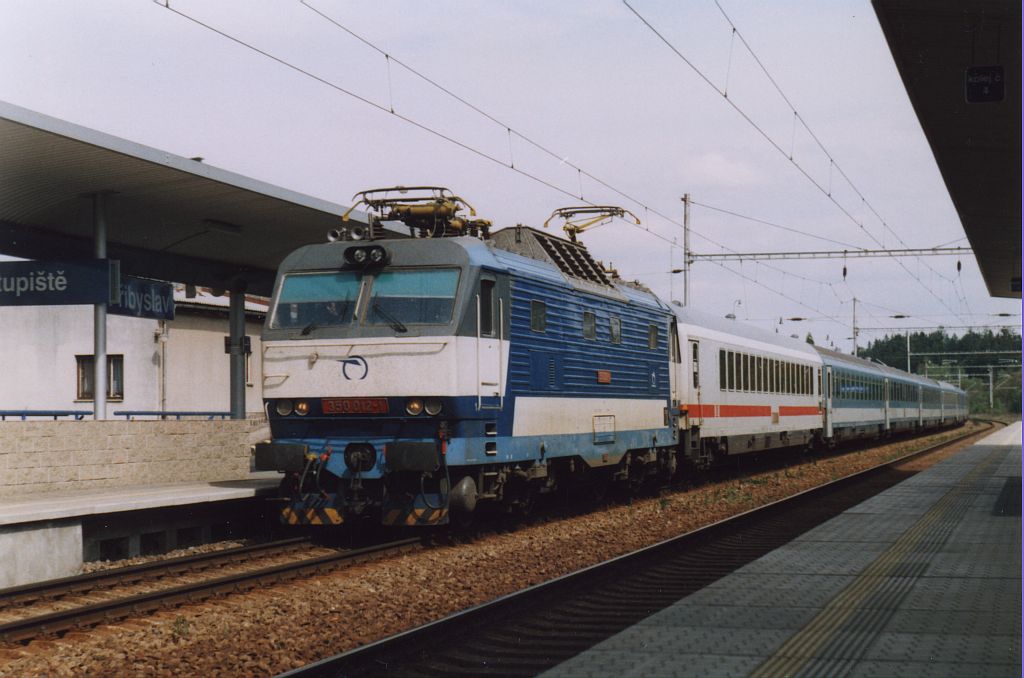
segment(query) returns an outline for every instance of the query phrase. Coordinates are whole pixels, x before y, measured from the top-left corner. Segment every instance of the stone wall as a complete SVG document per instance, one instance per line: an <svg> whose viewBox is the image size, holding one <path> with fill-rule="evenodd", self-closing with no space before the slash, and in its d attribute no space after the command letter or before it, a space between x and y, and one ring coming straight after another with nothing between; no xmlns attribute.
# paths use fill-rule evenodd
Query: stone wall
<svg viewBox="0 0 1024 678"><path fill-rule="evenodd" d="M133 485L234 480L247 478L250 467L250 433L262 424L252 420L110 421L12 421L0 422L0 497L8 497Z"/></svg>

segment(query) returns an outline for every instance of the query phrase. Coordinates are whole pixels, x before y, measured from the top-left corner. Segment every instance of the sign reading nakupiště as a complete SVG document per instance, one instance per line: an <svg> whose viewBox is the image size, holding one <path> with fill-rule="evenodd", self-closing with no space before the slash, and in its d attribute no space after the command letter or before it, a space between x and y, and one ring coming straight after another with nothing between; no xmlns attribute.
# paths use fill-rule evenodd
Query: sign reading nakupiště
<svg viewBox="0 0 1024 678"><path fill-rule="evenodd" d="M52 262L28 261L0 263L0 306L27 305L88 305L108 302L110 288L110 272L109 261L104 259L68 262Z"/></svg>

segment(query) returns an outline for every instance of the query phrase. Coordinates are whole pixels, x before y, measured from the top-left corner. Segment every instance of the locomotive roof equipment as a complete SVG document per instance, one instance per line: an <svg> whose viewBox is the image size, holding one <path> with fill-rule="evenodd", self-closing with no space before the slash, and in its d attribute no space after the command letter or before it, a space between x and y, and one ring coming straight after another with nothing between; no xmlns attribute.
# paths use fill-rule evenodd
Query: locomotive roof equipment
<svg viewBox="0 0 1024 678"><path fill-rule="evenodd" d="M328 239L349 239L358 240L368 236L371 240L384 235L378 231L382 222L399 221L409 227L409 236L423 238L470 236L485 240L489 238L490 220L468 218L459 214L468 209L470 217L476 217L476 210L464 200L445 187L429 186L395 187L362 190L353 196L354 204L341 218L346 223L350 213L360 205L365 205L369 211L370 221L368 233L364 234L359 227L341 230L330 234Z"/></svg>
<svg viewBox="0 0 1024 678"><path fill-rule="evenodd" d="M640 221L634 214L623 208L617 206L595 205L567 207L555 209L543 225L546 229L551 220L557 217L564 219L563 229L573 243L577 242L576 236L589 228L610 222L614 217L625 218L625 214L633 218L636 225L640 225Z"/></svg>

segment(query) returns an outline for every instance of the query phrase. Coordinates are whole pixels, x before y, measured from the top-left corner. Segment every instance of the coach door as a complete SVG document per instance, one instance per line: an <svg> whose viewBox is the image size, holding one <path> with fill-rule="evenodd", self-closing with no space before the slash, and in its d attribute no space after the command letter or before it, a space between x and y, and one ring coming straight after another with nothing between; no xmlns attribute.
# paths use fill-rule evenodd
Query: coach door
<svg viewBox="0 0 1024 678"><path fill-rule="evenodd" d="M478 409L500 409L503 403L502 364L503 306L494 277L485 274L481 276L478 293L476 297L477 323L476 349Z"/></svg>
<svg viewBox="0 0 1024 678"><path fill-rule="evenodd" d="M822 396L824 405L824 419L823 423L824 429L824 438L833 438L832 404L833 394L833 374L831 366L825 366L823 390Z"/></svg>
<svg viewBox="0 0 1024 678"><path fill-rule="evenodd" d="M691 393L693 402L697 403L698 416L695 418L691 417L691 425L703 425L703 415L700 372L699 341L695 340L689 340L689 350L690 368L688 378L690 382L688 385Z"/></svg>

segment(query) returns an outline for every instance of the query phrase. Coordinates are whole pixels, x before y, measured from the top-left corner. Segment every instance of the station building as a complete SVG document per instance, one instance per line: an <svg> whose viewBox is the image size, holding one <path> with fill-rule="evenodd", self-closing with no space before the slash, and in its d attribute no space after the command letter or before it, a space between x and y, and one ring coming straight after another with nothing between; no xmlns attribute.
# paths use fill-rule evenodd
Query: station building
<svg viewBox="0 0 1024 678"><path fill-rule="evenodd" d="M224 352L230 292L217 296L209 289L174 285L174 320L161 320L114 315L108 316L107 385L108 417L136 418L159 415L121 413L196 412L228 415L230 410L229 365ZM0 375L0 412L79 412L79 416L91 416L94 398L93 311L89 306L0 306ZM247 295L245 302L245 334L250 351L245 356L246 415L251 419L262 418L262 380L260 356L260 333L268 302L266 298ZM4 419L22 418L17 414L1 414Z"/></svg>

